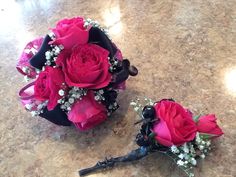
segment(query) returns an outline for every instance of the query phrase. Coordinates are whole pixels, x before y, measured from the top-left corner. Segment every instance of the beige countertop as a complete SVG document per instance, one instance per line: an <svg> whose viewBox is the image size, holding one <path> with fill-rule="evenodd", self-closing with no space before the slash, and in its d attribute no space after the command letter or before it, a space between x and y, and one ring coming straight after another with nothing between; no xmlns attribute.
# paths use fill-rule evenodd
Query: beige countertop
<svg viewBox="0 0 236 177"><path fill-rule="evenodd" d="M200 162L195 171L196 177L234 177L236 173L236 25L236 0L149 0L145 1L137 0L85 0L9 0L0 2L0 98L1 102L0 107L0 177L76 177L78 169L90 166L107 156L123 155L136 147L134 140L137 128L133 125L137 118L129 103L132 98L146 96L156 100L173 97L184 106L189 108L195 113L215 113L218 118L218 123L226 134L215 143L213 150L204 162ZM127 81L127 90L119 95L120 109L107 121L93 130L86 132L78 132L74 127L60 127L40 118L32 118L30 114L23 109L19 102L17 95L18 90L24 85L23 77L15 69L16 62L25 44L30 40L39 36L43 36L48 32L48 28L54 26L55 22L59 19L79 15L89 17L98 21L105 26L109 27L112 39L122 51L124 56L130 59L132 63L138 67L140 75ZM140 161L91 175L93 177L181 177L185 175L168 159L169 158L157 153Z"/></svg>

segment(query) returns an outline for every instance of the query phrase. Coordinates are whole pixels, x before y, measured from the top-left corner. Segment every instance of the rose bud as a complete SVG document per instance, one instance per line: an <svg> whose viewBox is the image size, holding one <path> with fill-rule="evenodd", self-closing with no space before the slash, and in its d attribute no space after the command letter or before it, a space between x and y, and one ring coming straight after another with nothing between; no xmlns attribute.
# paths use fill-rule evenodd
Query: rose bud
<svg viewBox="0 0 236 177"><path fill-rule="evenodd" d="M198 121L197 124L197 126L198 132L211 135L213 137L218 137L224 134L220 127L217 125L216 118L214 114L208 114L210 115L201 116Z"/></svg>
<svg viewBox="0 0 236 177"><path fill-rule="evenodd" d="M52 29L53 33L56 35L56 39L52 42L49 44L58 45L60 44L63 45L65 49L70 49L74 47L75 45L80 44L85 44L88 42L89 34L89 30L87 30L84 26L84 19L81 17L74 17L76 18L67 19L63 19L58 22L55 28Z"/></svg>

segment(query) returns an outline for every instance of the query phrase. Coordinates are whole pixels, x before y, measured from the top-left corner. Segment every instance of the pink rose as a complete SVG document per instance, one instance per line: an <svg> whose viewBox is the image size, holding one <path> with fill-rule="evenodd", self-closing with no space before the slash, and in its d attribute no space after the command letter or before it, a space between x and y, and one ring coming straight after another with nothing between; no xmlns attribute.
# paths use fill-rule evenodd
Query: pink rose
<svg viewBox="0 0 236 177"><path fill-rule="evenodd" d="M108 56L109 52L101 47L97 45L93 44L87 44L83 45L80 45L70 50L64 50L60 53L56 62L57 65L62 66L65 75L65 79L66 83L70 86L74 86L82 88L93 89L97 89L105 87L110 83L111 79L111 74L109 70L110 65L108 61Z"/></svg>
<svg viewBox="0 0 236 177"><path fill-rule="evenodd" d="M68 119L73 122L76 126L78 128L81 130L86 130L92 128L97 125L106 120L107 116L107 110L104 105L98 102L94 99L94 95L93 91L88 91L87 95L82 98L82 100L78 100L72 107L71 111L68 114Z"/></svg>
<svg viewBox="0 0 236 177"><path fill-rule="evenodd" d="M155 105L156 115L157 118L159 118L159 122L155 123L153 130L156 135L155 137L158 142L163 145L169 147L173 145L177 145L178 146L183 144L186 142L192 141L195 138L197 130L195 123L192 118L192 116L190 112L182 107L181 105L175 102L167 100L162 100Z"/></svg>
<svg viewBox="0 0 236 177"><path fill-rule="evenodd" d="M213 137L218 137L224 134L220 127L217 125L216 118L214 114L210 114L208 115L202 116L198 119L197 126L198 132L210 135Z"/></svg>
<svg viewBox="0 0 236 177"><path fill-rule="evenodd" d="M61 88L62 90L62 83L64 83L64 75L61 69L59 68L55 68L49 67L47 66L44 71L40 72L40 73L36 81L35 82L34 90L35 98L39 100L44 101L49 100L48 104L47 106L48 110L53 110L57 104L57 102L61 97L58 93Z"/></svg>
<svg viewBox="0 0 236 177"><path fill-rule="evenodd" d="M88 30L83 26L84 24L84 19L81 17L74 17L76 18L67 19L63 19L58 22L55 28L52 29L53 32L56 36L56 40L55 40L49 44L59 45L59 44L63 45L65 49L69 49L78 44L85 44L88 42L89 34L89 30Z"/></svg>

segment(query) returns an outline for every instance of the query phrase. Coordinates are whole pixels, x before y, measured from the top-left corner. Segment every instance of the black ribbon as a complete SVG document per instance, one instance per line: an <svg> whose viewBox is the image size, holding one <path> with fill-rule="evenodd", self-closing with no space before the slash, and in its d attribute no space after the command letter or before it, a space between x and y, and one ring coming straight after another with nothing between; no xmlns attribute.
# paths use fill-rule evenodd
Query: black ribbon
<svg viewBox="0 0 236 177"><path fill-rule="evenodd" d="M100 46L101 47L109 51L110 52L109 57L112 58L113 58L117 51L117 49L111 41L103 31L97 27L92 27L89 32L89 38L88 43L93 43Z"/></svg>
<svg viewBox="0 0 236 177"><path fill-rule="evenodd" d="M51 49L50 45L48 44L51 40L52 41L50 37L48 36L50 35L46 35L42 44L39 50L36 55L33 56L30 60L30 64L34 67L41 70L44 65L45 65L46 59L45 52Z"/></svg>
<svg viewBox="0 0 236 177"><path fill-rule="evenodd" d="M43 113L42 113L38 116L42 117L55 124L63 126L70 126L71 124L72 123L68 120L67 115L60 107L59 103L53 110L49 111L48 111L47 107L44 108Z"/></svg>

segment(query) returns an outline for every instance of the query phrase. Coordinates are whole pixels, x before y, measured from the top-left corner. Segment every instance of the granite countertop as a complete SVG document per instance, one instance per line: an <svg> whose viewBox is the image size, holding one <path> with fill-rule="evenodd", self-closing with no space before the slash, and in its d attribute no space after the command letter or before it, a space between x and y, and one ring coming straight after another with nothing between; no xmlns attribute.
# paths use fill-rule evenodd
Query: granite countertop
<svg viewBox="0 0 236 177"><path fill-rule="evenodd" d="M223 137L214 142L214 148L206 160L199 163L195 171L196 177L234 177L236 173L236 78L236 4L234 0L160 0L156 1L152 0L145 1L137 0L111 0L107 1L97 0L9 0L0 2L0 82L1 86L0 93L1 104L0 129L0 177L78 177L77 171L81 168L90 166L107 156L116 156L125 154L136 147L134 139L138 127L133 125L138 118L128 103L134 98L147 96L155 100L172 97L186 107L190 108L195 114L213 113L217 115L219 124L225 133ZM123 52L124 57L129 58L133 64L139 68L139 76L130 79L127 83L127 90L119 94L120 109L106 122L92 130L87 132L80 132L72 127L63 127L57 126L41 118L34 118L21 107L17 95L18 90L25 84L22 77L15 69L17 59L25 45L28 41L39 36L43 36L48 32L48 28L54 26L55 22L64 17L71 17L79 15L89 17L98 21L109 28L112 39ZM167 156L157 153L142 160L89 176L90 177L183 177L184 175Z"/></svg>

